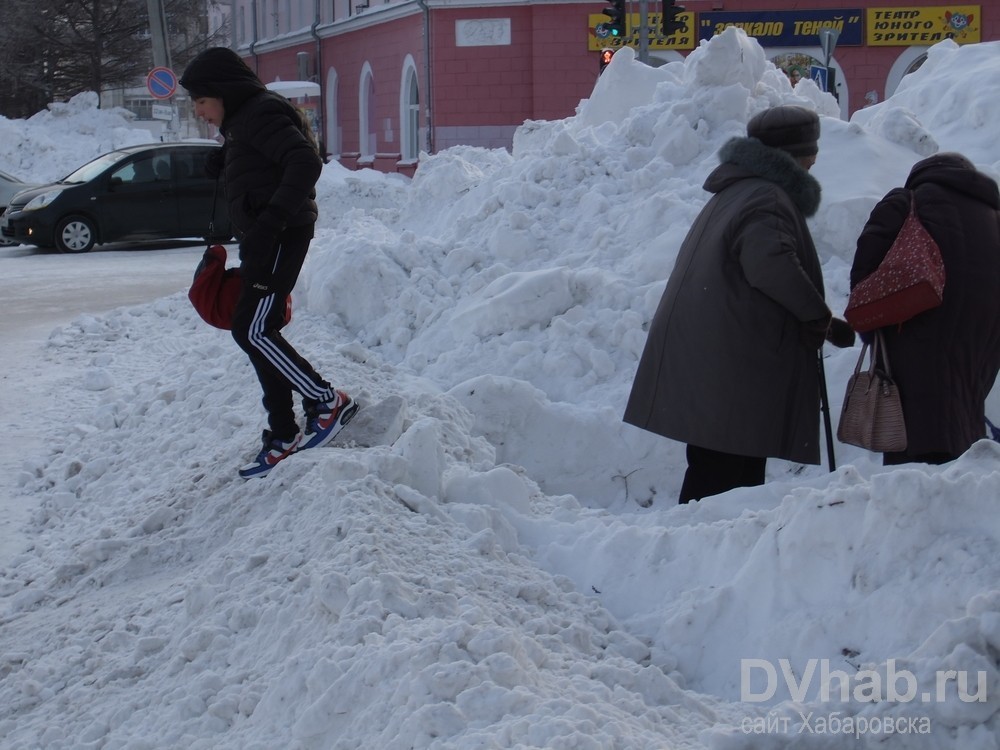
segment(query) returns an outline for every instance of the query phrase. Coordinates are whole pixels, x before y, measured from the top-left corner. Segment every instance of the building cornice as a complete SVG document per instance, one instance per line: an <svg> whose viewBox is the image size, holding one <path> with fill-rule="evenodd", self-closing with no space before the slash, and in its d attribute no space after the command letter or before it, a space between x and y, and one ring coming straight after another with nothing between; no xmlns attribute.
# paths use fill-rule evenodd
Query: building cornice
<svg viewBox="0 0 1000 750"><path fill-rule="evenodd" d="M423 13L420 3L416 0L405 0L367 9L351 17L316 25L314 37L312 27L305 27L300 30L257 41L253 46L253 53L258 54L316 42L316 37L328 38ZM424 4L432 11L448 9L489 9L509 7L574 5L583 4L578 0L425 0ZM251 43L240 45L238 52L245 54L250 54Z"/></svg>

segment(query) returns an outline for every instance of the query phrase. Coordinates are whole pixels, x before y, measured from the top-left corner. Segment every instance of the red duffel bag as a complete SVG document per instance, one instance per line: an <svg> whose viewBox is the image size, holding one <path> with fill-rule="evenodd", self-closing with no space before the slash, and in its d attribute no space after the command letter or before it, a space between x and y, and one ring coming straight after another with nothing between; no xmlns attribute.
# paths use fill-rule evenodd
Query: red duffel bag
<svg viewBox="0 0 1000 750"><path fill-rule="evenodd" d="M238 268L226 268L227 250L221 245L212 245L206 251L196 270L188 295L193 306L204 321L217 328L230 330L232 318L241 292L242 279ZM285 325L291 320L291 297L286 298Z"/></svg>

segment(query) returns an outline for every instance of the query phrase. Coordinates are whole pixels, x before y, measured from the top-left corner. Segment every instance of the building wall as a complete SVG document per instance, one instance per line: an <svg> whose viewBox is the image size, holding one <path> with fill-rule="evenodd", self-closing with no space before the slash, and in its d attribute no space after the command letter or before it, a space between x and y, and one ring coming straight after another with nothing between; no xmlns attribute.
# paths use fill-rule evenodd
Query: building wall
<svg viewBox="0 0 1000 750"><path fill-rule="evenodd" d="M494 127L520 123L527 119L551 119L568 116L592 88L597 74L596 60L586 54L582 5L570 5L537 5L444 9L434 12L433 52L435 108L440 121L456 126Z"/></svg>
<svg viewBox="0 0 1000 750"><path fill-rule="evenodd" d="M434 13L433 50L435 115L439 122L455 126L490 126L522 121L532 114L532 75L533 61L531 8L524 6L517 8L478 8L471 10L444 10Z"/></svg>
<svg viewBox="0 0 1000 750"><path fill-rule="evenodd" d="M594 3L578 4L570 5L546 5L532 6L534 35L532 41L534 65L533 118L542 120L559 119L573 114L581 99L588 97L597 79L599 69L597 55L586 50L586 14L594 11ZM603 3L597 6L599 10L607 5Z"/></svg>
<svg viewBox="0 0 1000 750"><path fill-rule="evenodd" d="M239 51L253 60L263 81L296 79L299 74L298 51L310 54L310 76L323 86L323 100L299 102L315 113L327 150L348 167L366 166L412 173L415 160L404 153L406 68L415 71L419 93L419 148L434 151L461 144L510 148L515 130L525 121L557 119L572 115L581 100L589 96L597 77L599 48L592 25L607 3L540 0L529 3L504 4L507 0L468 0L461 4L434 5L437 0L427 0L427 12L414 0L361 7L358 0L323 1L312 14L323 22L296 32L279 20L280 37L241 46ZM830 61L837 78L843 118L892 94L905 72L925 54L926 45L872 46L863 32L858 43L838 44ZM804 11L799 0L771 0L763 11L759 0L685 0L683 4L698 19L758 15L858 10L863 17L868 8L966 8L934 0L843 2L839 0L812 0ZM788 47L786 38L771 46L763 33L758 38L770 58L787 62L790 52L818 62L824 57L818 38L803 32L800 46ZM974 5L983 42L1000 39L1000 1L982 1ZM653 46L650 64L688 54L697 44L697 34L691 34L686 44ZM367 75L372 81L370 104L361 90ZM650 2L651 23L657 22L659 5ZM305 7L296 5L300 18L310 15ZM269 0L279 11L285 4Z"/></svg>
<svg viewBox="0 0 1000 750"><path fill-rule="evenodd" d="M323 41L323 81L328 80L332 70L338 82L336 91L326 93L335 97L334 106L337 122L331 124L340 129L340 148L331 150L346 166L387 166L402 160L401 84L404 64L408 58L415 61L423 59L422 30L423 22L421 14L413 14L365 28L363 33L345 33ZM366 90L371 93L371 101L362 95L361 84L370 77L371 85ZM421 103L426 95L421 86ZM424 67L420 64L418 71L422 76ZM362 133L363 119L367 131ZM362 144L363 135L367 145Z"/></svg>

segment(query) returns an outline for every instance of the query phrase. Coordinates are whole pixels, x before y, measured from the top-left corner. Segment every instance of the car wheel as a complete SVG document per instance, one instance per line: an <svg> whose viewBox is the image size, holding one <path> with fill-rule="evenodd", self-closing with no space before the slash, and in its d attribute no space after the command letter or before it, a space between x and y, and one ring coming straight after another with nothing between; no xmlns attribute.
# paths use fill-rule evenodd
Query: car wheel
<svg viewBox="0 0 1000 750"><path fill-rule="evenodd" d="M64 253L83 253L88 252L94 247L96 240L96 228L91 220L83 216L75 215L64 219L57 225L54 238L57 249Z"/></svg>

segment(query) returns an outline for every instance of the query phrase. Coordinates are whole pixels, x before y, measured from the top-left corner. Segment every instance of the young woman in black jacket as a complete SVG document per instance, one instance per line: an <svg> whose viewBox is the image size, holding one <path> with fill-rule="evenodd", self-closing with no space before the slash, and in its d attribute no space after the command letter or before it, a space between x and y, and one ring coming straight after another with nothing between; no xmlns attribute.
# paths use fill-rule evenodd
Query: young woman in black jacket
<svg viewBox="0 0 1000 750"><path fill-rule="evenodd" d="M308 126L299 111L284 98L268 89L233 50L213 47L197 55L179 80L194 102L196 116L218 127L225 140L220 168L230 217L240 242L242 289L232 323L232 336L249 357L259 379L269 426L263 432L263 447L254 460L239 470L243 478L263 477L281 460L297 450L326 445L355 414L358 406L344 391L333 388L280 334L285 322L285 300L295 285L312 238L318 214L314 188L324 165ZM293 391L301 393L306 428L301 434L294 412Z"/></svg>

